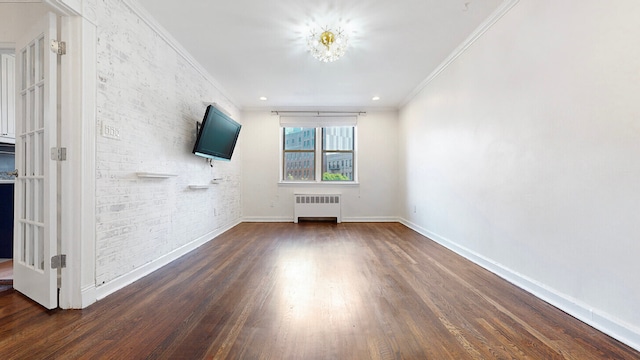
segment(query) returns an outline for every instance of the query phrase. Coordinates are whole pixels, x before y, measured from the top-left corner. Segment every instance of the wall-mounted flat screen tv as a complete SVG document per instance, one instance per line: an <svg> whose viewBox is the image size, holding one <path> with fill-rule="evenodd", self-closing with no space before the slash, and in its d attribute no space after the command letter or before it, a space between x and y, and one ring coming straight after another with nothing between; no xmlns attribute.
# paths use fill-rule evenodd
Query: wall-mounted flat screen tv
<svg viewBox="0 0 640 360"><path fill-rule="evenodd" d="M204 118L197 131L197 138L193 150L194 154L202 157L219 160L230 161L241 129L241 125L213 106L209 105L206 110Z"/></svg>

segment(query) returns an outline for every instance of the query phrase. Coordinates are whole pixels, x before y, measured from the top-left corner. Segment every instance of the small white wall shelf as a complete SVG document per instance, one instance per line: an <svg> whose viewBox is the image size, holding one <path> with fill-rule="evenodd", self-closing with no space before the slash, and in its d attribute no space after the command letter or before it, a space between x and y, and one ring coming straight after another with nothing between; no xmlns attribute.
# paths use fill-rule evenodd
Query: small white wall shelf
<svg viewBox="0 0 640 360"><path fill-rule="evenodd" d="M208 184L195 184L189 185L189 188L192 189L206 189L215 186L219 184L219 181L223 180L223 178L215 178Z"/></svg>
<svg viewBox="0 0 640 360"><path fill-rule="evenodd" d="M147 172L136 172L137 176L141 178L151 178L164 179L179 176L176 174L163 173Z"/></svg>
<svg viewBox="0 0 640 360"><path fill-rule="evenodd" d="M212 186L209 185L189 185L188 187L191 189L207 189Z"/></svg>

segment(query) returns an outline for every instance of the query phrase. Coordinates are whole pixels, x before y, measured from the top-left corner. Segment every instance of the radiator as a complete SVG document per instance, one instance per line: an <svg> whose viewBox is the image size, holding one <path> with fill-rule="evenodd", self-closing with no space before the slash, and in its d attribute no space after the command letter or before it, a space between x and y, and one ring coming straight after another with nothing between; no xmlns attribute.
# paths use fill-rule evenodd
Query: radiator
<svg viewBox="0 0 640 360"><path fill-rule="evenodd" d="M341 222L341 195L337 194L294 194L294 223L298 223L299 218L320 218L335 217L338 224Z"/></svg>

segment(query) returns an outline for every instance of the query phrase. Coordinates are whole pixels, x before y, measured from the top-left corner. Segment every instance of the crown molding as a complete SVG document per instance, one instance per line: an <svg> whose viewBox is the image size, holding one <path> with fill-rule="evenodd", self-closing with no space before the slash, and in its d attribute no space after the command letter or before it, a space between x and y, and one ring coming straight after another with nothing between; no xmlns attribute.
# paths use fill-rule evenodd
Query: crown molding
<svg viewBox="0 0 640 360"><path fill-rule="evenodd" d="M520 0L505 0L479 27L448 56L434 71L413 90L401 104L400 107L404 107L420 93L432 81L437 77L451 64L460 56L477 40L515 6Z"/></svg>
<svg viewBox="0 0 640 360"><path fill-rule="evenodd" d="M42 0L42 2L48 5L56 11L66 16L77 16L81 15L82 11L82 5L80 0Z"/></svg>
<svg viewBox="0 0 640 360"><path fill-rule="evenodd" d="M159 24L147 10L136 0L122 0L125 6L126 6L156 33L179 55L186 61L201 75L218 90L223 97L234 106L238 108L237 104L222 85L179 43L163 26Z"/></svg>

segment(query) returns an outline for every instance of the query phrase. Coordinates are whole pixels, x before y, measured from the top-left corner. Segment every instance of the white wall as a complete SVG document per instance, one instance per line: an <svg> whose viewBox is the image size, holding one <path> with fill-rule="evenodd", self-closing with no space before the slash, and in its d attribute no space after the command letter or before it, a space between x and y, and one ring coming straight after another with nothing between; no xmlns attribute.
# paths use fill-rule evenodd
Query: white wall
<svg viewBox="0 0 640 360"><path fill-rule="evenodd" d="M356 160L359 167L359 185L279 185L279 171L280 151L279 134L281 130L278 116L271 115L270 111L255 110L243 112L243 134L244 138L243 157L243 212L245 221L293 221L293 193L342 193L342 221L397 221L397 180L398 176L397 111L371 111L358 119L357 132L358 151Z"/></svg>
<svg viewBox="0 0 640 360"><path fill-rule="evenodd" d="M146 23L126 1L106 0L93 3L97 29L97 62L96 211L96 284L100 298L175 257L191 246L209 240L221 231L241 220L241 136L232 162L215 162L212 169L205 159L191 154L195 138L196 121L201 121L206 107L204 102L217 102L241 122L239 111L210 80ZM144 179L136 176L136 172L158 172L178 175L167 179ZM223 177L221 184L202 190L191 190L188 185L210 184L211 179ZM118 140L102 136L103 125L117 129L120 133Z"/></svg>
<svg viewBox="0 0 640 360"><path fill-rule="evenodd" d="M640 160L640 62L640 2L633 0L585 1L521 0L515 7L420 92L400 112L402 145L401 215L406 223L591 324L640 350L640 260Z"/></svg>

